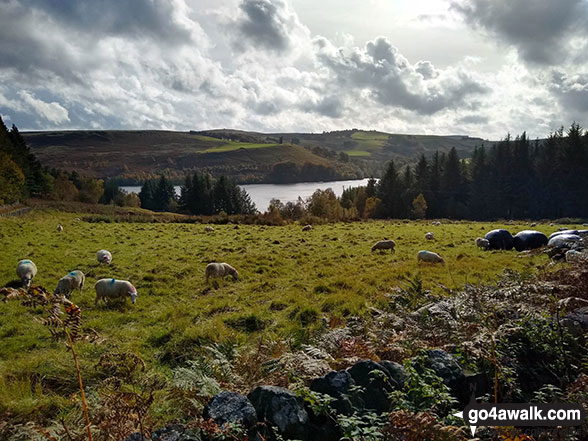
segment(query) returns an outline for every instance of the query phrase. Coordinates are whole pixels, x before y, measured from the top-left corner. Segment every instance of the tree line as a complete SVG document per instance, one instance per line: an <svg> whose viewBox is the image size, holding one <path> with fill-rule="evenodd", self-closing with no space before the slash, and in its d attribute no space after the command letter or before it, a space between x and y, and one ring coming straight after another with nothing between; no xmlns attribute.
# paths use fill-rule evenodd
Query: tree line
<svg viewBox="0 0 588 441"><path fill-rule="evenodd" d="M196 172L192 175L186 176L178 197L172 183L162 174L159 179L147 180L143 185L139 194L142 207L156 211L176 211L199 215L215 215L223 212L228 215L239 214L255 214L257 210L246 191L237 185L228 176L221 176L217 179L213 179L211 174Z"/></svg>
<svg viewBox="0 0 588 441"><path fill-rule="evenodd" d="M271 202L269 211L285 219L299 219L307 215L327 218L333 220L369 218L441 218L483 220L501 219L588 218L588 133L574 122L567 131L562 128L552 134L545 140L530 141L525 132L513 139L510 135L488 149L481 147L475 149L471 158L460 159L454 147L447 153L437 152L428 158L422 153L415 165L398 168L392 160L388 163L380 180L370 179L367 186L346 189L338 199L332 191L319 190L306 201L283 203L277 199Z"/></svg>

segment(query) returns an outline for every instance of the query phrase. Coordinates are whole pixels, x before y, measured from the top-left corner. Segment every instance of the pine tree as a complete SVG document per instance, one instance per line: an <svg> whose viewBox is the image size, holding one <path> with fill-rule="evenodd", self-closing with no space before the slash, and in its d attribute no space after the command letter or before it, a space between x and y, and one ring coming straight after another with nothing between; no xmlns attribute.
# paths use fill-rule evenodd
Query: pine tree
<svg viewBox="0 0 588 441"><path fill-rule="evenodd" d="M378 216L386 218L396 218L400 216L402 210L401 203L402 203L401 194L402 189L395 166L394 162L392 159L388 164L384 175L379 181L376 189L376 193L381 202L379 208Z"/></svg>

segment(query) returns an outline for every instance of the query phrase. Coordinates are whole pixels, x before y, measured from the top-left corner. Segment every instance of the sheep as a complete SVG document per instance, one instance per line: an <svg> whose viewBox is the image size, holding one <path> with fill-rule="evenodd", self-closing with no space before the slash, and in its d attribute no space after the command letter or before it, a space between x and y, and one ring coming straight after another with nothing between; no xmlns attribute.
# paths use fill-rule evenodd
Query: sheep
<svg viewBox="0 0 588 441"><path fill-rule="evenodd" d="M103 298L105 303L107 299L125 298L127 296L131 297L131 302L135 304L138 294L136 289L129 281L113 279L101 279L96 282L95 286L96 293L95 306L97 306L99 300Z"/></svg>
<svg viewBox="0 0 588 441"><path fill-rule="evenodd" d="M16 272L17 276L19 277L23 284L25 288L29 289L32 279L37 275L37 268L35 264L30 260L20 260L17 265Z"/></svg>
<svg viewBox="0 0 588 441"><path fill-rule="evenodd" d="M302 231L308 231L312 230L313 226L312 228L312 225L305 225L302 229Z"/></svg>
<svg viewBox="0 0 588 441"><path fill-rule="evenodd" d="M445 266L445 260L438 254L430 251L422 250L418 252L417 257L417 261L419 264L422 260L422 262L431 263L439 263L444 266Z"/></svg>
<svg viewBox="0 0 588 441"><path fill-rule="evenodd" d="M535 222L531 222L529 226L532 227L534 227L538 224Z"/></svg>
<svg viewBox="0 0 588 441"><path fill-rule="evenodd" d="M490 243L487 239L479 237L478 237L475 242L477 247L487 250L490 248Z"/></svg>
<svg viewBox="0 0 588 441"><path fill-rule="evenodd" d="M434 234L431 232L429 232L425 234L425 239L430 240L434 240Z"/></svg>
<svg viewBox="0 0 588 441"><path fill-rule="evenodd" d="M58 224L56 230L57 228L57 232L62 232L63 230L63 226L60 224Z"/></svg>
<svg viewBox="0 0 588 441"><path fill-rule="evenodd" d="M85 275L80 270L76 270L69 273L65 276L60 279L54 292L56 294L64 295L68 298L70 297L72 292L76 289L79 289L81 295L84 286L85 280Z"/></svg>
<svg viewBox="0 0 588 441"><path fill-rule="evenodd" d="M208 282L209 278L222 278L228 275L232 276L234 280L238 280L239 276L238 272L235 268L230 265L226 263L218 263L214 262L208 264L205 270L206 282Z"/></svg>
<svg viewBox="0 0 588 441"><path fill-rule="evenodd" d="M97 259L99 263L107 264L107 265L111 263L112 261L112 254L108 251L103 249L97 252Z"/></svg>
<svg viewBox="0 0 588 441"><path fill-rule="evenodd" d="M435 226L440 226L441 224L441 222L437 221L432 222L432 225Z"/></svg>
<svg viewBox="0 0 588 441"><path fill-rule="evenodd" d="M392 254L393 253L395 252L395 242L392 240L381 240L376 243L372 246L371 251L373 252L376 250L386 250L390 249Z"/></svg>
<svg viewBox="0 0 588 441"><path fill-rule="evenodd" d="M206 226L205 228L205 232L214 232L214 228L211 226Z"/></svg>

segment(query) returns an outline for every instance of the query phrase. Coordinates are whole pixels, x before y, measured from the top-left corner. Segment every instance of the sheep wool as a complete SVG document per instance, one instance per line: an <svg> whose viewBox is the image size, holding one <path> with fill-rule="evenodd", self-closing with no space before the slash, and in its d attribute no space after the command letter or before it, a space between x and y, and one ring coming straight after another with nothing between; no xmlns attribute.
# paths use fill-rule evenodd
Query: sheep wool
<svg viewBox="0 0 588 441"><path fill-rule="evenodd" d="M439 263L444 266L445 262L443 258L438 254L430 251L424 250L422 250L418 252L417 257L417 262L421 262L432 263L436 264Z"/></svg>
<svg viewBox="0 0 588 441"><path fill-rule="evenodd" d="M391 250L391 254L395 252L395 242L392 240L382 240L373 245L371 249L372 252L378 250Z"/></svg>
<svg viewBox="0 0 588 441"><path fill-rule="evenodd" d="M228 275L232 276L234 280L238 280L239 275L236 269L230 265L226 263L218 263L214 262L208 264L205 270L206 282L208 282L209 278L222 278Z"/></svg>
<svg viewBox="0 0 588 441"><path fill-rule="evenodd" d="M95 305L97 305L100 299L105 299L103 300L122 298L129 296L133 304L135 303L138 295L136 288L128 281L122 280L117 280L113 278L111 279L101 279L96 282L95 287L96 294Z"/></svg>
<svg viewBox="0 0 588 441"><path fill-rule="evenodd" d="M69 298L71 294L75 289L79 289L81 295L84 286L85 280L85 276L83 272L78 270L76 270L69 273L65 276L60 279L54 292L56 294L64 295Z"/></svg>
<svg viewBox="0 0 588 441"><path fill-rule="evenodd" d="M36 276L37 272L37 268L35 264L30 260L26 259L18 262L16 270L16 274L22 282L27 289L30 286L32 279Z"/></svg>
<svg viewBox="0 0 588 441"><path fill-rule="evenodd" d="M103 250L98 251L97 255L97 259L99 263L107 264L107 265L111 263L112 261L112 254L108 251L103 249Z"/></svg>

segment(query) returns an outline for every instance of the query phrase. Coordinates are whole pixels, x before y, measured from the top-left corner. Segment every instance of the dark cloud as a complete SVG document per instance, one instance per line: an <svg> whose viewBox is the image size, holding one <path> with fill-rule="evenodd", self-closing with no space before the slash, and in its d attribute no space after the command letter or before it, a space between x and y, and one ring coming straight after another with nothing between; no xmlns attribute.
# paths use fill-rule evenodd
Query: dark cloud
<svg viewBox="0 0 588 441"><path fill-rule="evenodd" d="M467 23L475 27L480 27L486 30L499 39L516 47L519 54L524 60L535 64L548 65L560 63L573 55L573 49L568 44L571 38L575 36L586 37L588 33L588 2L584 0L462 0L452 1L451 8L464 17Z"/></svg>
<svg viewBox="0 0 588 441"><path fill-rule="evenodd" d="M412 66L405 57L382 36L368 43L364 49L355 49L349 54L332 46L328 40L322 38L316 39L317 57L320 62L330 69L342 88L367 89L375 100L384 105L402 108L424 114L433 114L442 110L460 105L466 97L475 94L482 94L488 92L487 87L474 79L468 74L459 70L436 71L430 62L421 62Z"/></svg>
<svg viewBox="0 0 588 441"><path fill-rule="evenodd" d="M296 15L288 10L287 5L281 0L244 0L239 6L243 13L236 23L240 36L253 43L262 46L263 48L280 52L287 50L291 45L291 34L299 24ZM242 42L237 42L237 46L242 46Z"/></svg>
<svg viewBox="0 0 588 441"><path fill-rule="evenodd" d="M311 100L305 102L300 105L300 109L306 112L311 112L315 113L332 118L340 118L343 114L344 108L344 104L339 97L331 95L322 98L318 100L311 101Z"/></svg>
<svg viewBox="0 0 588 441"><path fill-rule="evenodd" d="M73 1L51 0L21 0L20 4L25 8L46 14L62 25L88 33L98 34L100 38L116 35L129 36L135 38L157 38L169 41L186 41L190 39L190 32L186 27L174 20L174 2L170 1L128 0L77 0Z"/></svg>
<svg viewBox="0 0 588 441"><path fill-rule="evenodd" d="M569 114L574 114L583 113L584 119L588 110L588 74L575 75L569 76L561 72L555 72L552 76L552 82L550 88L552 92L559 100L563 108L567 110Z"/></svg>
<svg viewBox="0 0 588 441"><path fill-rule="evenodd" d="M489 123L489 118L485 116L477 115L468 115L458 119L457 122L459 124L485 124Z"/></svg>

